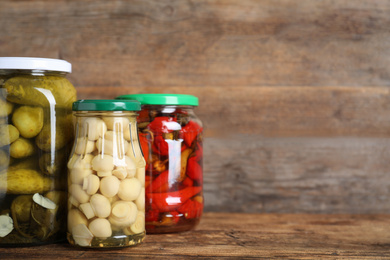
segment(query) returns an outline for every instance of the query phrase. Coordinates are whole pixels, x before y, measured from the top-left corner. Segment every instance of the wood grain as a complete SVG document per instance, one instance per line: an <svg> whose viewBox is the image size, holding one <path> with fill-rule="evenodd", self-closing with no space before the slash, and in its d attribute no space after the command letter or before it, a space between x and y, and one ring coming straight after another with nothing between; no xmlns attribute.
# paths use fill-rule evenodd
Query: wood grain
<svg viewBox="0 0 390 260"><path fill-rule="evenodd" d="M269 0L263 1L247 0L238 2L233 0L222 1L212 0L190 1L139 1L98 1L86 0L81 6L78 1L16 1L2 0L0 11L0 56L35 56L63 58L73 63L75 72L70 77L76 86L191 86L206 87L210 85L227 86L388 86L390 82L390 62L387 58L390 54L390 16L390 3L385 0L334 1L330 0L320 1Z"/></svg>
<svg viewBox="0 0 390 260"><path fill-rule="evenodd" d="M151 0L85 1L44 0L18 1L2 0L0 6L0 56L33 56L65 59L73 63L73 73L68 76L76 87L80 98L113 98L120 94L137 93L183 93L198 96L201 104L195 111L205 124L205 157L204 161L206 210L242 212L373 213L390 213L389 186L390 88L390 15L390 2L383 0L332 1L256 0L226 1L211 0L189 1L170 0L156 1Z"/></svg>
<svg viewBox="0 0 390 260"><path fill-rule="evenodd" d="M176 234L154 235L147 235L144 243L136 247L117 250L86 250L73 247L66 243L35 247L13 248L0 248L0 258L5 259L124 259L130 258L135 259L191 259L198 258L207 259L214 258L223 259L228 258L251 259L268 259L272 258L305 259L368 259L389 258L390 239L388 232L390 221L389 215L316 215L294 214L247 214L207 213L203 217L199 226L194 231Z"/></svg>

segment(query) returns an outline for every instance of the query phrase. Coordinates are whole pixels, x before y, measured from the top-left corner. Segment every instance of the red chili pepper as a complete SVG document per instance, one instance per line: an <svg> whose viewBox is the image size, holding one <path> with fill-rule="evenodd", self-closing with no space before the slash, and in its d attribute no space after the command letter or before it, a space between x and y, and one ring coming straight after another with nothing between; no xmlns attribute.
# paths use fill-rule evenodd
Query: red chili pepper
<svg viewBox="0 0 390 260"><path fill-rule="evenodd" d="M201 131L202 133L203 128L199 126L196 122L192 121L189 121L181 130L181 132L183 136L184 141L188 147L192 147L191 146L193 142L197 137L197 136Z"/></svg>
<svg viewBox="0 0 390 260"><path fill-rule="evenodd" d="M169 153L169 148L168 144L165 140L161 135L157 135L155 136L154 137L154 144L152 148L154 153L158 154L162 156L167 156Z"/></svg>
<svg viewBox="0 0 390 260"><path fill-rule="evenodd" d="M176 120L175 118L165 117L156 117L152 122L148 124L147 128L153 132L154 134L169 133L174 132L172 131L177 130L175 124L170 122L176 122ZM177 125L179 124L177 123L176 123Z"/></svg>
<svg viewBox="0 0 390 260"><path fill-rule="evenodd" d="M168 183L169 172L170 171L166 170L160 174L155 178L151 184L151 190L154 192L158 191L163 185Z"/></svg>
<svg viewBox="0 0 390 260"><path fill-rule="evenodd" d="M148 136L147 138L148 133L139 133L139 138L140 144L144 158L147 164L149 161L149 147Z"/></svg>
<svg viewBox="0 0 390 260"><path fill-rule="evenodd" d="M174 211L189 199L199 193L203 189L200 187L188 187L181 190L172 192L162 193L146 193L147 201L151 201L156 207L158 209L162 212Z"/></svg>
<svg viewBox="0 0 390 260"><path fill-rule="evenodd" d="M203 209L203 204L198 202L198 201L193 200L189 200L183 204L178 210L178 212L182 213L187 219L194 218L198 218L201 216Z"/></svg>
<svg viewBox="0 0 390 260"><path fill-rule="evenodd" d="M190 178L186 177L182 183L183 186L185 187L189 187L193 186L193 180Z"/></svg>
<svg viewBox="0 0 390 260"><path fill-rule="evenodd" d="M190 157L188 160L187 164L187 168L186 172L187 176L191 178L192 180L197 182L200 184L204 183L203 182L203 170L202 168L197 161L197 158L195 157Z"/></svg>

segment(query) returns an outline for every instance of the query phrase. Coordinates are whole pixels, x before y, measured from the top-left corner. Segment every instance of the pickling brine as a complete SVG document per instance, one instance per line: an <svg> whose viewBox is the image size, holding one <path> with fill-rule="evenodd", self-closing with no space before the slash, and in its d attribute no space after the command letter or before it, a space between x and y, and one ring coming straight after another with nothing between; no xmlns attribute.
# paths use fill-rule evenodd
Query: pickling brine
<svg viewBox="0 0 390 260"><path fill-rule="evenodd" d="M141 243L145 236L145 163L139 144L137 133L136 111L140 110L139 102L110 100L82 100L74 103L73 108L76 118L76 137L71 156L67 165L68 169L68 241L75 246L102 248L131 246Z"/></svg>

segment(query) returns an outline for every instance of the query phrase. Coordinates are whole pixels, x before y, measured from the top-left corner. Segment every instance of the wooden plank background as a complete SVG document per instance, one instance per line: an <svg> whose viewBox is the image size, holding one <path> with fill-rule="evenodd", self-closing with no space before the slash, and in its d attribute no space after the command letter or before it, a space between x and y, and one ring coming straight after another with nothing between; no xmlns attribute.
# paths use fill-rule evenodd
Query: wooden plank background
<svg viewBox="0 0 390 260"><path fill-rule="evenodd" d="M200 105L196 112L206 125L204 170L206 211L255 212L356 213L390 213L390 2L383 0L261 0L244 0L156 1L148 0L126 1L85 0L21 1L1 0L0 5L0 56L29 56L65 59L73 64L73 73L68 77L77 88L79 98L112 98L120 94L161 92L194 94L200 98Z"/></svg>

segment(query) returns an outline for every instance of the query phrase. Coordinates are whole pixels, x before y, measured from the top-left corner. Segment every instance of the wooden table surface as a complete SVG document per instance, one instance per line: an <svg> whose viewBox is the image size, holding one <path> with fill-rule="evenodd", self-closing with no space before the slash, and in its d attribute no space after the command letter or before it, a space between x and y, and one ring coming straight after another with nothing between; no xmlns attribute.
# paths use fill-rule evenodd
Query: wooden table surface
<svg viewBox="0 0 390 260"><path fill-rule="evenodd" d="M279 258L310 259L317 258L352 259L390 258L390 215L322 215L300 214L261 214L227 213L205 213L199 226L193 231L176 234L148 235L143 244L136 247L111 250L82 249L71 246L67 243L32 247L12 248L0 248L0 259L96 259L148 259L163 258L169 259L192 258L227 258L231 257L240 259L255 258Z"/></svg>

